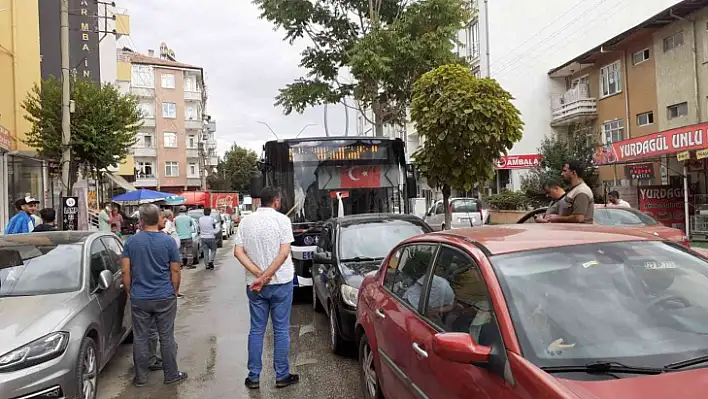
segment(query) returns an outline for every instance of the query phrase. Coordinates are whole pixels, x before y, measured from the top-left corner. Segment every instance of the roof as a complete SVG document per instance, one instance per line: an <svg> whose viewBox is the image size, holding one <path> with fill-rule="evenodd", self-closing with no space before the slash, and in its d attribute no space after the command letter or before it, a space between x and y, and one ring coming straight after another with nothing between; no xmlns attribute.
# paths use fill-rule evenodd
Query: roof
<svg viewBox="0 0 708 399"><path fill-rule="evenodd" d="M76 244L85 242L87 238L96 233L91 231L76 231L72 232L62 231L57 231L55 232L48 232L8 235L0 236L0 248L2 247L22 245L33 245L50 246Z"/></svg>
<svg viewBox="0 0 708 399"><path fill-rule="evenodd" d="M606 226L578 224L513 224L449 230L411 239L412 241L423 240L428 236L442 237L446 236L476 242L482 245L493 255L522 251L597 243L604 243L626 241L634 241L661 240L661 239L640 231L632 229L619 229Z"/></svg>
<svg viewBox="0 0 708 399"><path fill-rule="evenodd" d="M576 72L582 68L584 64L591 64L595 62L591 60L593 55L601 51L601 49L614 46L620 43L634 34L642 30L657 30L678 21L678 19L689 15L696 11L708 6L708 0L684 0L668 8L639 24L625 31L577 57L560 66L555 68L548 72L549 75L553 75L567 67L577 63L578 68Z"/></svg>
<svg viewBox="0 0 708 399"><path fill-rule="evenodd" d="M401 138L380 137L358 136L330 136L328 137L312 137L300 138L284 139L272 140L265 142L266 145L274 143L295 143L306 142L329 141L345 140L348 141L357 141L361 140L366 141L387 141L392 142L397 141L401 141Z"/></svg>
<svg viewBox="0 0 708 399"><path fill-rule="evenodd" d="M166 59L156 57L152 57L145 55L137 53L127 53L128 56L132 64L140 64L161 66L179 68L202 70L202 68L198 66L195 66Z"/></svg>
<svg viewBox="0 0 708 399"><path fill-rule="evenodd" d="M405 214L383 213L367 213L363 214L359 214L343 216L343 217L332 218L333 222L343 225L349 225L363 223L368 223L376 221L391 220L400 220L420 223L420 224L424 223L422 219L414 215Z"/></svg>

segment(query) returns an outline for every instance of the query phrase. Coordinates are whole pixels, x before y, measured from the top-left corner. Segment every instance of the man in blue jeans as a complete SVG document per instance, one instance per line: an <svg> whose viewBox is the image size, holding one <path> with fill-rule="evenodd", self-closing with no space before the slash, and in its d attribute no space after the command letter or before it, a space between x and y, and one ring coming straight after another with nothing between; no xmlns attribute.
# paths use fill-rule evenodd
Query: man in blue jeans
<svg viewBox="0 0 708 399"><path fill-rule="evenodd" d="M277 188L265 187L261 194L261 207L255 212L242 220L235 238L234 255L246 269L247 295L249 300L250 320L250 330L248 344L248 375L244 384L250 389L258 389L262 367L263 342L269 315L272 321L274 334L274 365L276 376L276 388L283 388L299 382L299 375L290 373L289 358L290 337L289 332L293 295L294 266L290 254L290 245L294 241L290 219L276 210L280 208L280 192Z"/></svg>

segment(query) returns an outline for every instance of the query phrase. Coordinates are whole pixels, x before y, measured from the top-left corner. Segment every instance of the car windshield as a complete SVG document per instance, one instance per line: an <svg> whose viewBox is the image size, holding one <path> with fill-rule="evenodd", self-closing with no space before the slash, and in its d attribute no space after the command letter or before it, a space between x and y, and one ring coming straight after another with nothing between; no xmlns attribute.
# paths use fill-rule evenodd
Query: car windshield
<svg viewBox="0 0 708 399"><path fill-rule="evenodd" d="M491 259L503 291L524 356L540 367L549 366L585 365L591 362L620 362L627 365L659 367L708 354L708 262L675 244L654 241L594 244L521 252L495 256Z"/></svg>
<svg viewBox="0 0 708 399"><path fill-rule="evenodd" d="M620 208L602 207L594 209L594 219L597 224L609 226L646 226L657 225L658 223L655 219L637 210L626 208Z"/></svg>
<svg viewBox="0 0 708 399"><path fill-rule="evenodd" d="M339 242L339 258L343 260L361 258L384 258L397 244L406 239L427 232L423 225L403 220L379 220L370 222L351 225L342 227Z"/></svg>
<svg viewBox="0 0 708 399"><path fill-rule="evenodd" d="M82 271L82 244L46 245L26 245L6 246L0 247L0 297L13 296L28 296L52 294L80 290Z"/></svg>
<svg viewBox="0 0 708 399"><path fill-rule="evenodd" d="M460 213L479 212L477 200L473 199L457 199L451 201L451 209L453 213Z"/></svg>

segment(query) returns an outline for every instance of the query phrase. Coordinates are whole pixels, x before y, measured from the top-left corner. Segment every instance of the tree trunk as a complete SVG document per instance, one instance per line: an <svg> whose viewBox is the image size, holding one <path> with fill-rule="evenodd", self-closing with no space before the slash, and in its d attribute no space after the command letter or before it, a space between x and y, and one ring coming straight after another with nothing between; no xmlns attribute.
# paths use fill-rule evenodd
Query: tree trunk
<svg viewBox="0 0 708 399"><path fill-rule="evenodd" d="M444 185L442 189L443 198L444 216L444 222L445 230L449 230L451 225L451 216L449 204L449 200L451 192L450 186Z"/></svg>
<svg viewBox="0 0 708 399"><path fill-rule="evenodd" d="M384 137L383 122L383 117L382 113L383 113L382 107L380 103L374 102L372 105L372 109L374 120L374 127L375 137Z"/></svg>

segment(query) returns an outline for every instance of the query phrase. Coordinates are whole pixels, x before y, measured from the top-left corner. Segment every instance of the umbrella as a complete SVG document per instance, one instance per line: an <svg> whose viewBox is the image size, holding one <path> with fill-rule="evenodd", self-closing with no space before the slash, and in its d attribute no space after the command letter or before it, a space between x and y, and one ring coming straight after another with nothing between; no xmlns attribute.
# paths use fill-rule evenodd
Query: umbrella
<svg viewBox="0 0 708 399"><path fill-rule="evenodd" d="M124 194L117 196L112 199L113 202L133 202L162 200L163 199L176 196L172 193L167 193L161 192L145 189L139 189L139 190L128 192Z"/></svg>

